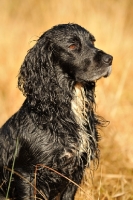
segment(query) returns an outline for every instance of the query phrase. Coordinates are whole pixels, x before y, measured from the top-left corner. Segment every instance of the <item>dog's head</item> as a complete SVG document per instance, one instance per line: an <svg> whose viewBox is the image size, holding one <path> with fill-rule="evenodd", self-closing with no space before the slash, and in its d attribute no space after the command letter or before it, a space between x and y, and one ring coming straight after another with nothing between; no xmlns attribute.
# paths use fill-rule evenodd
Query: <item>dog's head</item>
<svg viewBox="0 0 133 200"><path fill-rule="evenodd" d="M61 67L62 67L63 71L67 73L78 82L87 81L94 81L100 79L101 77L105 77L109 76L111 72L111 68L113 57L110 55L99 49L94 46L95 39L93 35L89 32L80 26L76 24L63 24L53 27L54 28L45 33L45 37L50 41L50 47L52 51L55 56L55 59L59 62ZM43 37L42 35L41 40Z"/></svg>
<svg viewBox="0 0 133 200"><path fill-rule="evenodd" d="M48 85L54 85L50 87L52 88L54 87L56 81L61 81L64 74L69 78L75 82L81 83L93 81L100 79L102 77L106 77L110 75L111 71L111 66L113 58L111 55L107 54L94 46L95 39L93 35L85 29L80 26L76 24L60 24L62 25L55 26L51 29L45 32L38 40L34 47L29 50L21 67L18 80L18 84L19 88L25 96L34 97L34 100L43 98L44 94L48 87ZM56 75L59 75L57 79ZM60 86L63 84L61 82Z"/></svg>

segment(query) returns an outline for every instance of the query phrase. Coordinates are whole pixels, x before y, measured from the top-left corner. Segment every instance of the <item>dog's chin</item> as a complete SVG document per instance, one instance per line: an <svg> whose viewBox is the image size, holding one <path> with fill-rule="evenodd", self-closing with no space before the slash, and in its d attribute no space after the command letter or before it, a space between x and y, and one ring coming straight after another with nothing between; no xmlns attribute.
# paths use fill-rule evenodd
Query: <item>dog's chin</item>
<svg viewBox="0 0 133 200"><path fill-rule="evenodd" d="M94 80L91 81L96 81L102 78L102 77L106 78L110 75L112 70L112 66L109 66L106 71L101 74L101 75L94 77Z"/></svg>
<svg viewBox="0 0 133 200"><path fill-rule="evenodd" d="M87 76L82 78L80 77L81 78L77 77L76 78L76 83L80 83L84 85L86 82L95 82L102 78L102 77L106 78L110 75L112 70L111 66L110 66L106 68L106 72L105 70L104 72L100 74L96 74L93 76L88 78Z"/></svg>
<svg viewBox="0 0 133 200"><path fill-rule="evenodd" d="M110 75L112 70L112 66L109 66L107 71L103 77L106 78Z"/></svg>

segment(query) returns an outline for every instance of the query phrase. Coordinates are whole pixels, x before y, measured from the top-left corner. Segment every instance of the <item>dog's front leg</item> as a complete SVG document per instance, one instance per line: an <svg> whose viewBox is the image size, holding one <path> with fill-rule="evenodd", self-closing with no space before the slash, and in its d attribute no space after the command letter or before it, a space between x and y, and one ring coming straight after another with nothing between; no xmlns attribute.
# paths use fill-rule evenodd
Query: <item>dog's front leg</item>
<svg viewBox="0 0 133 200"><path fill-rule="evenodd" d="M75 195L78 188L77 184L78 185L80 185L83 175L84 170L84 166L83 168L81 167L80 169L80 167L74 172L72 181L74 182L70 182L66 188L63 192L60 197L60 200L73 200L75 199Z"/></svg>
<svg viewBox="0 0 133 200"><path fill-rule="evenodd" d="M77 186L73 185L73 183L70 183L62 194L61 193L60 200L74 200L75 195L77 190Z"/></svg>
<svg viewBox="0 0 133 200"><path fill-rule="evenodd" d="M19 172L18 172L18 170L15 176L14 183L15 181L15 198L18 200L31 200L35 199L35 194L36 194L35 192L36 190L34 186L33 180L33 176L30 176L32 175L26 172L22 172L20 169ZM17 174L18 173L18 176Z"/></svg>

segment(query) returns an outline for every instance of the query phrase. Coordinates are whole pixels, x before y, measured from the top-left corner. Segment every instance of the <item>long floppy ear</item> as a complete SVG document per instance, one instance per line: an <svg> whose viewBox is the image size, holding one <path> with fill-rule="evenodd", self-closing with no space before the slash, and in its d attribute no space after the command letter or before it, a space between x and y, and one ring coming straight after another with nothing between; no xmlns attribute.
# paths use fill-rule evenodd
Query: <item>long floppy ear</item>
<svg viewBox="0 0 133 200"><path fill-rule="evenodd" d="M30 103L34 106L35 106L37 102L35 101L40 101L44 98L44 94L47 89L48 85L50 82L51 81L49 77L51 77L53 72L52 67L53 67L52 60L52 52L50 47L51 43L45 36L44 34L42 38L42 35L34 47L29 50L21 67L18 78L18 86L19 88L28 99L30 99Z"/></svg>

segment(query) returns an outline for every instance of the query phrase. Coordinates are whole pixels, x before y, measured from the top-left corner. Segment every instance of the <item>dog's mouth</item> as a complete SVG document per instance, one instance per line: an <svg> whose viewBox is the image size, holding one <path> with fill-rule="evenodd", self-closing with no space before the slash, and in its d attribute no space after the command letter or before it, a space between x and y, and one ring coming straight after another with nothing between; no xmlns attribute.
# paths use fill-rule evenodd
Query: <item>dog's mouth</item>
<svg viewBox="0 0 133 200"><path fill-rule="evenodd" d="M106 78L110 75L112 70L112 66L110 65L111 66L107 67L106 72L105 70L102 74L101 72L101 75L98 75L94 76L94 80L91 80L95 82L103 77Z"/></svg>
<svg viewBox="0 0 133 200"><path fill-rule="evenodd" d="M106 78L110 75L112 70L112 66L109 66L108 69L103 77Z"/></svg>
<svg viewBox="0 0 133 200"><path fill-rule="evenodd" d="M82 84L82 86L87 84L88 83L95 83L100 79L103 77L106 78L110 75L112 70L112 66L111 65L107 67L103 70L102 69L102 73L100 69L100 71L98 71L93 72L93 73L89 78L86 73L86 77L81 78L81 76L79 79L78 77L75 86L76 84L79 88L79 84L81 86Z"/></svg>

